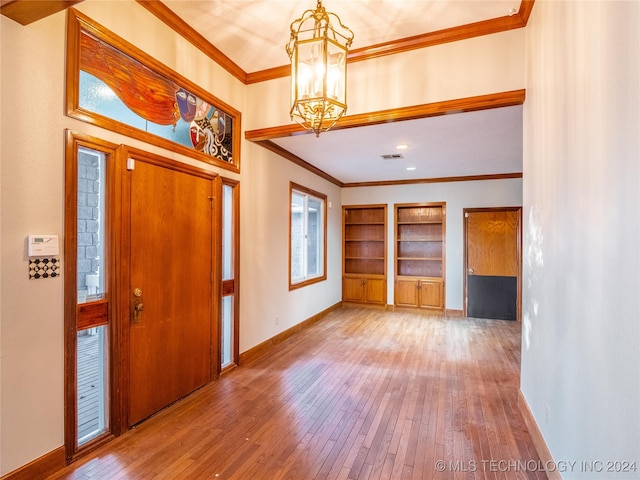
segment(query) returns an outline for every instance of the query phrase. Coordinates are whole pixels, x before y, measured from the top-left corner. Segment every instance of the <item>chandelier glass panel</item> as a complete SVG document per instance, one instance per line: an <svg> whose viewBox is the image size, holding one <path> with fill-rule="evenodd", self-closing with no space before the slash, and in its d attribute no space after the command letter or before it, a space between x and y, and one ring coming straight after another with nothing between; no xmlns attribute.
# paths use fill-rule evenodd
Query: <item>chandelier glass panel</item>
<svg viewBox="0 0 640 480"><path fill-rule="evenodd" d="M291 118L307 129L314 131L317 135L331 128L346 111L346 63L348 51L353 39L353 32L342 24L338 16L325 10L320 0L318 0L316 10L306 10L301 17L291 23L291 38L286 48L291 60ZM336 26L342 30L337 32Z"/></svg>

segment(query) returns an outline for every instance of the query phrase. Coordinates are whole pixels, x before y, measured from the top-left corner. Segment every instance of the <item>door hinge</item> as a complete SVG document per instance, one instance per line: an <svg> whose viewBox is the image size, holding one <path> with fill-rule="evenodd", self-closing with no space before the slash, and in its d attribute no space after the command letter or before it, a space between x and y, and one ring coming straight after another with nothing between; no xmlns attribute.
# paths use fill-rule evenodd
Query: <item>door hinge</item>
<svg viewBox="0 0 640 480"><path fill-rule="evenodd" d="M135 160L132 158L128 158L127 160L127 164L126 166L127 170L131 171L135 169Z"/></svg>
<svg viewBox="0 0 640 480"><path fill-rule="evenodd" d="M468 218L469 217L469 213L467 212L465 212L465 218Z"/></svg>

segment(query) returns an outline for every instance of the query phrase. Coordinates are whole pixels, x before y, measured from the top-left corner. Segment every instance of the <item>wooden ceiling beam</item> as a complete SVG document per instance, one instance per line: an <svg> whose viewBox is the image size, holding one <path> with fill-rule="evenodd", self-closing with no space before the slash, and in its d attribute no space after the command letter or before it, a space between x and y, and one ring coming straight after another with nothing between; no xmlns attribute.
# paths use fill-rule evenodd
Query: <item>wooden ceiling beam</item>
<svg viewBox="0 0 640 480"><path fill-rule="evenodd" d="M344 116L333 126L332 130L370 126L378 124L417 119L449 114L503 107L523 104L525 99L525 89L476 96L392 109ZM296 124L290 124L267 128L245 131L245 138L250 141L258 142L296 135L313 133Z"/></svg>

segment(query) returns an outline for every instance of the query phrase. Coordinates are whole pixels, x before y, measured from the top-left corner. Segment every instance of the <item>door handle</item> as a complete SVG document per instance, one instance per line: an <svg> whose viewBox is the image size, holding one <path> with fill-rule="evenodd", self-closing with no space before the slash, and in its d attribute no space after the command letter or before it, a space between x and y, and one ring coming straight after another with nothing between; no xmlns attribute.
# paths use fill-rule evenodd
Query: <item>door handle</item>
<svg viewBox="0 0 640 480"><path fill-rule="evenodd" d="M133 323L140 323L140 319L142 312L144 309L144 305L140 300L136 300L134 304L133 311Z"/></svg>
<svg viewBox="0 0 640 480"><path fill-rule="evenodd" d="M468 268L468 272L469 274L473 274L474 273L474 269L472 268Z"/></svg>
<svg viewBox="0 0 640 480"><path fill-rule="evenodd" d="M135 299L133 306L132 317L132 323L136 324L140 323L140 319L142 312L144 309L144 305L140 298L142 295L142 290L139 288L135 288L133 292Z"/></svg>

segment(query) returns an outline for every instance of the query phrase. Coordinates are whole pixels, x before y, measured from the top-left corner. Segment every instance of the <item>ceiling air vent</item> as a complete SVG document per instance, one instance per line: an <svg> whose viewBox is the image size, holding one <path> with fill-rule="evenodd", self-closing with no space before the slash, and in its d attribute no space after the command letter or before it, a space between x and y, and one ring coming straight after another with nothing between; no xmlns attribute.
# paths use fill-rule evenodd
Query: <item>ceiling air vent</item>
<svg viewBox="0 0 640 480"><path fill-rule="evenodd" d="M404 158L402 154L397 154L389 154L381 155L381 157L385 160L391 160L402 159Z"/></svg>

